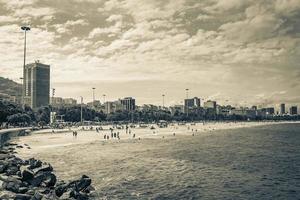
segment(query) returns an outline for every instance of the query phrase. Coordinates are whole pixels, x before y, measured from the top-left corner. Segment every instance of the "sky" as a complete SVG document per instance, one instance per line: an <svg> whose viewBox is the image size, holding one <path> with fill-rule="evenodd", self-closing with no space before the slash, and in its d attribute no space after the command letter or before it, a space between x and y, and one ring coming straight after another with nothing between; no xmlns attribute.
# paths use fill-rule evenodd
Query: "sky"
<svg viewBox="0 0 300 200"><path fill-rule="evenodd" d="M28 25L32 28L27 34L27 64L37 60L51 66L51 87L56 89L55 96L78 98L83 95L85 103L92 100L92 90L94 86L96 99L103 101L102 95L106 94L106 101L128 96L136 97L137 104L162 104L162 94L165 94L165 105L181 104L186 95L185 89L189 88L189 97L197 96L205 100L215 100L221 104L244 105L270 105L284 102L288 104L300 104L300 0L122 0L0 0L0 75L20 82L19 78L22 74L24 34L20 29L20 25Z"/></svg>

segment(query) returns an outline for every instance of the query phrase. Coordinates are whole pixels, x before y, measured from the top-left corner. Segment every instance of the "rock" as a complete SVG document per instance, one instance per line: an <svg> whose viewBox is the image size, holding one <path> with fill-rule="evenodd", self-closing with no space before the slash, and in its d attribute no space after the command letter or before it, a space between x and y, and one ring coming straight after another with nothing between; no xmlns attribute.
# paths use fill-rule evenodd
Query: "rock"
<svg viewBox="0 0 300 200"><path fill-rule="evenodd" d="M84 175L83 175L81 179L80 178L79 182L76 183L75 186L76 191L82 191L87 188L87 187L91 185L91 180L88 176Z"/></svg>
<svg viewBox="0 0 300 200"><path fill-rule="evenodd" d="M16 195L16 194L10 191L2 190L0 190L0 199L3 200L1 199L5 200L8 199L6 200L10 199L8 200L13 199L14 199Z"/></svg>
<svg viewBox="0 0 300 200"><path fill-rule="evenodd" d="M2 184L3 189L17 193L19 192L19 188L21 187L22 182L20 180L10 177Z"/></svg>
<svg viewBox="0 0 300 200"><path fill-rule="evenodd" d="M16 200L31 200L31 195L25 194L16 194L15 198L13 199Z"/></svg>
<svg viewBox="0 0 300 200"><path fill-rule="evenodd" d="M9 158L8 162L12 165L17 166L24 165L25 162L20 158L14 156L14 157Z"/></svg>
<svg viewBox="0 0 300 200"><path fill-rule="evenodd" d="M30 167L29 165L29 169L34 169L42 166L42 162L39 160L33 159L35 158L31 158L28 160Z"/></svg>
<svg viewBox="0 0 300 200"><path fill-rule="evenodd" d="M32 196L31 200L41 200L43 197L43 195L38 192L37 192Z"/></svg>
<svg viewBox="0 0 300 200"><path fill-rule="evenodd" d="M8 168L7 166L6 175L10 176L8 175L16 175L19 170L20 169L16 166L9 166Z"/></svg>
<svg viewBox="0 0 300 200"><path fill-rule="evenodd" d="M95 189L93 186L89 185L88 187L83 190L81 190L85 193L90 193L96 190Z"/></svg>
<svg viewBox="0 0 300 200"><path fill-rule="evenodd" d="M43 183L46 187L50 187L55 185L57 180L55 175L52 173L49 173L45 174L44 178Z"/></svg>
<svg viewBox="0 0 300 200"><path fill-rule="evenodd" d="M23 146L21 145L17 145L16 148L23 148Z"/></svg>
<svg viewBox="0 0 300 200"><path fill-rule="evenodd" d="M54 190L57 196L59 197L63 195L67 190L69 188L69 184L61 184L57 186L56 187Z"/></svg>
<svg viewBox="0 0 300 200"><path fill-rule="evenodd" d="M3 153L5 154L1 153L0 156L0 160L4 160L12 157L14 156L10 154L7 154Z"/></svg>
<svg viewBox="0 0 300 200"><path fill-rule="evenodd" d="M30 180L29 181L29 182L32 186L37 187L41 185L42 184L44 185L42 186L49 187L54 186L56 182L56 176L53 174L54 173L41 171L34 175L34 177Z"/></svg>
<svg viewBox="0 0 300 200"><path fill-rule="evenodd" d="M28 188L26 187L20 187L19 189L19 193L22 193L23 194L27 192L28 190Z"/></svg>
<svg viewBox="0 0 300 200"><path fill-rule="evenodd" d="M8 164L8 162L6 161L0 160L0 173L4 173L6 171Z"/></svg>
<svg viewBox="0 0 300 200"><path fill-rule="evenodd" d="M21 172L22 174L22 180L28 182L34 178L34 174L31 170L27 169L26 169Z"/></svg>
<svg viewBox="0 0 300 200"><path fill-rule="evenodd" d="M43 196L42 200L58 200L59 199L56 195L54 191L52 191L48 194Z"/></svg>
<svg viewBox="0 0 300 200"><path fill-rule="evenodd" d="M70 197L72 197L76 199L77 200L87 200L88 199L88 195L84 193L75 191L74 190L70 192Z"/></svg>
<svg viewBox="0 0 300 200"><path fill-rule="evenodd" d="M42 172L40 173L39 173L36 175L30 180L29 179L29 184L33 186L34 187L36 187L40 186L40 185L44 179L44 173Z"/></svg>
<svg viewBox="0 0 300 200"><path fill-rule="evenodd" d="M46 165L43 165L40 167L33 169L34 174L38 174L37 173L42 171L45 172L52 172L53 171L53 167L49 164L44 164Z"/></svg>

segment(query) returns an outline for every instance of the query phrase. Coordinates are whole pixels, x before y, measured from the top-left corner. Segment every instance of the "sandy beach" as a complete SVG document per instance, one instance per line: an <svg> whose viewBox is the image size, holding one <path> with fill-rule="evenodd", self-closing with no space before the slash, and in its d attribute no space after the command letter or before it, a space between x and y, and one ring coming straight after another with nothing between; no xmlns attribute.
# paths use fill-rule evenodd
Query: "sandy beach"
<svg viewBox="0 0 300 200"><path fill-rule="evenodd" d="M213 131L218 130L222 130L242 128L285 123L295 123L293 122L207 122L205 123L200 123L172 124L165 128L160 128L155 124L150 124L146 127L141 128L137 126L134 128L129 128L127 134L125 129L118 129L114 128L113 133L119 133L120 137L120 141L116 138L111 138L111 131L112 125L108 125L102 126L103 130L96 131L95 128L101 126L93 126L93 130L89 130L90 126L84 126L85 130L82 130L82 127L67 129L55 129L53 134L52 129L48 129L36 131L33 132L28 136L17 139L18 143L28 144L32 148L39 151L47 150L50 148L54 148L62 146L81 144L99 141L110 142L120 142L124 140L136 140L148 138L155 139L164 139L173 138L174 136L184 136L188 137L202 134L208 134ZM32 150L28 150L28 153L25 149L19 152L23 155L28 156ZM77 131L78 135L75 138L72 133L73 131ZM110 139L104 139L104 135L110 136ZM151 129L150 127L154 127L156 129Z"/></svg>
<svg viewBox="0 0 300 200"><path fill-rule="evenodd" d="M281 174L280 167L278 169L278 175L274 175L277 165L270 164L278 161L285 163L286 153L295 152L297 157L297 151L295 151L298 136L299 123L273 122L243 122L241 123L216 123L177 125L166 128L157 128L153 130L149 128L137 128L131 129L131 134L126 134L124 130L119 130L120 140L116 139L104 140L103 136L110 133L109 126L103 127L105 130L99 132L78 130L77 138L73 137L72 132L55 133L40 131L27 136L17 138L14 142L21 144L28 144L31 149L23 148L18 149L19 156L25 158L34 157L52 164L58 177L65 180L71 180L85 174L91 177L96 188L96 199L160 199L166 197L173 199L180 199L192 196L196 198L205 197L209 199L218 199L225 196L234 199L248 198L251 193L259 198L270 191L262 185L257 192L256 186L263 184L273 184ZM283 194L287 197L294 197L295 193L278 192L278 196ZM136 134L136 139L132 138L132 134ZM285 190L286 186L282 184L281 188ZM271 180L263 178L270 176ZM290 173L295 174L292 168ZM291 184L286 187L290 188Z"/></svg>

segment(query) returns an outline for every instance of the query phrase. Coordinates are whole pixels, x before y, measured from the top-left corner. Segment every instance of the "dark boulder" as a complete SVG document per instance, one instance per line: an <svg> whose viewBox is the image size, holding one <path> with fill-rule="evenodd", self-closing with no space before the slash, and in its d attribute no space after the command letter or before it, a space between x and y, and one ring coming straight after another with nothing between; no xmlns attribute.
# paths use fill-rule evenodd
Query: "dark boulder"
<svg viewBox="0 0 300 200"><path fill-rule="evenodd" d="M29 169L34 169L42 166L42 162L39 160L32 158L31 157L28 161L29 165Z"/></svg>
<svg viewBox="0 0 300 200"><path fill-rule="evenodd" d="M15 198L13 199L16 200L31 200L31 195L25 194L16 194Z"/></svg>
<svg viewBox="0 0 300 200"><path fill-rule="evenodd" d="M40 167L33 169L34 174L36 174L40 172L52 172L53 171L53 167L49 164L45 164Z"/></svg>
<svg viewBox="0 0 300 200"><path fill-rule="evenodd" d="M16 175L19 170L19 167L17 166L8 166L6 170L6 175L10 176L11 175Z"/></svg>
<svg viewBox="0 0 300 200"><path fill-rule="evenodd" d="M7 168L9 163L6 161L0 160L0 173L4 173L5 172Z"/></svg>
<svg viewBox="0 0 300 200"><path fill-rule="evenodd" d="M46 187L51 187L55 185L57 180L55 175L52 173L45 173L45 175L43 181L43 185Z"/></svg>
<svg viewBox="0 0 300 200"><path fill-rule="evenodd" d="M3 160L8 159L13 157L13 155L9 154L5 154L1 153L0 156L0 160Z"/></svg>
<svg viewBox="0 0 300 200"><path fill-rule="evenodd" d="M31 197L31 200L40 200L44 197L43 196L41 193L37 192Z"/></svg>
<svg viewBox="0 0 300 200"><path fill-rule="evenodd" d="M34 174L31 170L27 169L26 169L21 172L22 174L22 180L28 182L34 178Z"/></svg>
<svg viewBox="0 0 300 200"><path fill-rule="evenodd" d="M87 187L91 185L91 179L87 176L85 175L84 174L78 182L76 182L75 186L75 190L78 191L82 191L87 188Z"/></svg>
<svg viewBox="0 0 300 200"><path fill-rule="evenodd" d="M19 180L15 178L9 177L2 185L3 189L17 193L19 192L19 188L22 186L22 182Z"/></svg>

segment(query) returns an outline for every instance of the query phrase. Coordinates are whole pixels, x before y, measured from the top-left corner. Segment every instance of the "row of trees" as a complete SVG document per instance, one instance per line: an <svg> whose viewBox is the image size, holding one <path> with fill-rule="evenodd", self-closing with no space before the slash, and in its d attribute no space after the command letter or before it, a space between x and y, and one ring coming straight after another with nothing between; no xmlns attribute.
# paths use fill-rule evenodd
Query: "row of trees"
<svg viewBox="0 0 300 200"><path fill-rule="evenodd" d="M245 120L249 119L245 116L235 115L218 115L210 110L206 111L192 111L187 114L180 112L175 112L172 116L171 112L164 110L146 110L138 111L138 110L130 112L126 111L118 111L114 113L106 114L101 111L96 111L90 108L84 107L83 110L83 119L87 121L131 121L152 122L161 120L172 121L172 120L179 121L186 121L209 120ZM42 107L35 111L34 111L29 107L22 108L21 106L14 104L8 102L0 101L0 122L1 126L4 124L9 124L14 126L43 125L49 124L50 120L50 114L51 110L54 111L64 119L64 121L71 122L81 122L81 106L67 107L55 108L51 108L51 106ZM299 115L295 116L274 116L267 118L273 120L300 120L300 116ZM251 120L261 120L266 119L261 117L256 117Z"/></svg>

